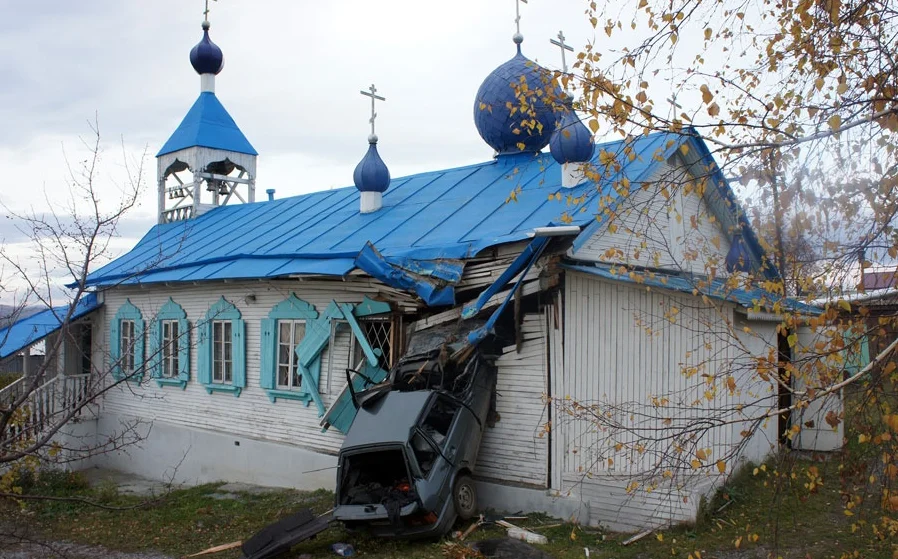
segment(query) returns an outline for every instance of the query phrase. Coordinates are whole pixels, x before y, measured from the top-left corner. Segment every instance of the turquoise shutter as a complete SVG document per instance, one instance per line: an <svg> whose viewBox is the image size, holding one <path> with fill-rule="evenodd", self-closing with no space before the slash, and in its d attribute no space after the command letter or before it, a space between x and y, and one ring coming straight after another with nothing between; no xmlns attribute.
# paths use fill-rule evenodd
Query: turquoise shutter
<svg viewBox="0 0 898 559"><path fill-rule="evenodd" d="M260 337L261 342L260 349L260 384L263 389L274 389L276 385L277 363L277 351L276 320L272 319L262 319Z"/></svg>
<svg viewBox="0 0 898 559"><path fill-rule="evenodd" d="M206 320L198 327L197 358L198 381L202 384L212 384L211 357L212 348L211 335L212 321Z"/></svg>
<svg viewBox="0 0 898 559"><path fill-rule="evenodd" d="M139 318L134 320L135 324L135 340L134 344L135 364L135 373L132 378L138 383L142 380L145 368L145 355L144 350L145 324L143 320Z"/></svg>
<svg viewBox="0 0 898 559"><path fill-rule="evenodd" d="M153 378L160 378L163 376L162 365L162 335L160 321L158 318L151 322L149 334L149 362L150 376Z"/></svg>
<svg viewBox="0 0 898 559"><path fill-rule="evenodd" d="M119 363L121 356L120 349L121 345L120 330L120 319L114 319L110 326L110 353L111 371L112 375L115 380L122 380L122 371Z"/></svg>
<svg viewBox="0 0 898 559"><path fill-rule="evenodd" d="M246 352L245 329L245 321L241 319L232 319L233 329L232 333L233 369L233 385L242 388L246 387Z"/></svg>
<svg viewBox="0 0 898 559"><path fill-rule="evenodd" d="M179 364L178 379L184 382L188 382L190 378L190 334L188 321L185 319L178 319L179 333L178 345L179 355Z"/></svg>

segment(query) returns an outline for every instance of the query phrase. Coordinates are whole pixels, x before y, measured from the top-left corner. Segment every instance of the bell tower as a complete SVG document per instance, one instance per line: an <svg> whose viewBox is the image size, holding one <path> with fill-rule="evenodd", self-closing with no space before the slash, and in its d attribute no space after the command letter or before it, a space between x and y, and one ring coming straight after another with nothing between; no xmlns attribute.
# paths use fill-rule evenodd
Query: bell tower
<svg viewBox="0 0 898 559"><path fill-rule="evenodd" d="M190 51L190 62L200 78L201 94L175 131L157 154L158 202L158 223L164 223L192 219L216 207L230 204L254 202L257 158L258 154L215 95L215 79L224 67L224 57L220 48L212 42L209 36L210 22L206 20L202 23L203 39Z"/></svg>

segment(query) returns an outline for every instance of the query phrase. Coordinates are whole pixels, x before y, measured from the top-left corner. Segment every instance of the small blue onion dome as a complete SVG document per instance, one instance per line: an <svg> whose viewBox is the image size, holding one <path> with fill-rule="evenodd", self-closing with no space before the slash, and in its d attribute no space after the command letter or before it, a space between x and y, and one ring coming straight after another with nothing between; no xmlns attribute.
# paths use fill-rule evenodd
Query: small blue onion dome
<svg viewBox="0 0 898 559"><path fill-rule="evenodd" d="M573 107L573 101L571 97L566 95L562 116L555 131L550 139L550 150L553 157L559 164L572 163L584 163L591 160L594 152L593 136L577 115Z"/></svg>
<svg viewBox="0 0 898 559"><path fill-rule="evenodd" d="M513 58L496 68L482 83L477 93L474 105L474 119L476 128L483 140L501 155L525 152L538 152L548 144L555 127L555 106L562 93L552 80L552 73L523 56L518 45L518 52ZM526 83L527 93L520 90ZM521 112L523 106L527 107L525 111Z"/></svg>
<svg viewBox="0 0 898 559"><path fill-rule="evenodd" d="M190 52L190 61L193 67L198 74L219 74L223 68L224 64L224 58L222 50L215 44L211 40L209 36L209 22L203 21L203 38Z"/></svg>
<svg viewBox="0 0 898 559"><path fill-rule="evenodd" d="M390 174L387 167L379 155L376 147L377 141L377 137L373 134L369 139L369 146L368 151L356 167L353 174L354 184L360 192L378 192L382 193L386 191L390 183Z"/></svg>
<svg viewBox="0 0 898 559"><path fill-rule="evenodd" d="M734 237L729 251L725 259L725 266L727 271L731 273L736 272L743 272L748 273L753 272L751 254L746 245L741 233L736 233Z"/></svg>

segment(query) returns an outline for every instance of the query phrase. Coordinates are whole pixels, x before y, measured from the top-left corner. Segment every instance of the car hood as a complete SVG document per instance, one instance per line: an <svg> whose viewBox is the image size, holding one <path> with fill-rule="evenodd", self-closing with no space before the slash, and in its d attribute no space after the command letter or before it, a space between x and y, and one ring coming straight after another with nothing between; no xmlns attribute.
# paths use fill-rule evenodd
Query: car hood
<svg viewBox="0 0 898 559"><path fill-rule="evenodd" d="M422 390L410 392L390 392L367 406L359 409L341 448L341 452L360 447L391 444L407 444L411 429L415 426L433 390Z"/></svg>

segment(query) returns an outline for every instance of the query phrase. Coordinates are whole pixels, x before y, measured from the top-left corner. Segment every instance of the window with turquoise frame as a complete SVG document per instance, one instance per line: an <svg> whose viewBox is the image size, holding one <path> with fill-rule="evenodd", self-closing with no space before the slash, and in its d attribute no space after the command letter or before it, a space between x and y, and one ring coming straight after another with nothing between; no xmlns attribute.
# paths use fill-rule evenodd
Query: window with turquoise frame
<svg viewBox="0 0 898 559"><path fill-rule="evenodd" d="M111 371L114 379L118 381L123 380L138 382L142 381L144 368L144 323L141 311L128 300L118 309L110 327L110 349Z"/></svg>
<svg viewBox="0 0 898 559"><path fill-rule="evenodd" d="M272 308L267 319L261 320L260 341L261 345L260 384L274 403L280 398L303 401L308 404L312 399L310 390L317 391L320 374L320 359L304 370L300 365L296 349L307 333L307 329L316 327L314 320L319 317L315 307L291 293L289 297Z"/></svg>
<svg viewBox="0 0 898 559"><path fill-rule="evenodd" d="M246 341L245 324L240 311L223 297L209 309L202 322L197 326L197 378L210 394L214 392L226 392L238 397L246 385Z"/></svg>
<svg viewBox="0 0 898 559"><path fill-rule="evenodd" d="M162 307L151 324L149 335L150 353L149 357L151 376L159 386L175 386L184 389L189 381L190 377L190 335L186 312L170 298L166 304Z"/></svg>

